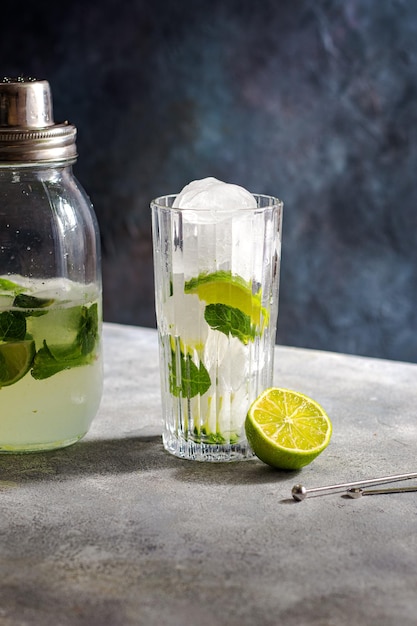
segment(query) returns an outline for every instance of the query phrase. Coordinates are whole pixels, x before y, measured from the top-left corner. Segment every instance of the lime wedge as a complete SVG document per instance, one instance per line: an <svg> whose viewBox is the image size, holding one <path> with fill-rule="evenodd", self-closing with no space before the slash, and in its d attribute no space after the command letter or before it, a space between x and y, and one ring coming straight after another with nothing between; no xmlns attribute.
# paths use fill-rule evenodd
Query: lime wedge
<svg viewBox="0 0 417 626"><path fill-rule="evenodd" d="M35 342L32 340L23 340L25 341L9 342L0 344L0 387L11 385L21 379L29 370L32 364L35 354Z"/></svg>
<svg viewBox="0 0 417 626"><path fill-rule="evenodd" d="M197 294L199 298L207 304L223 304L239 310L248 316L253 324L258 325L261 319L261 312L265 319L268 312L261 306L261 292L260 288L255 294L252 291L252 284L246 281L241 277L237 275L232 275L231 271L219 271L208 274L202 274L186 282L184 288L185 293L190 294Z"/></svg>
<svg viewBox="0 0 417 626"><path fill-rule="evenodd" d="M285 389L271 388L263 392L252 404L247 415L245 425L247 438L256 456L266 463L279 469L296 470L312 462L329 444L332 432L332 425L329 418L323 408L316 402L303 394Z"/></svg>

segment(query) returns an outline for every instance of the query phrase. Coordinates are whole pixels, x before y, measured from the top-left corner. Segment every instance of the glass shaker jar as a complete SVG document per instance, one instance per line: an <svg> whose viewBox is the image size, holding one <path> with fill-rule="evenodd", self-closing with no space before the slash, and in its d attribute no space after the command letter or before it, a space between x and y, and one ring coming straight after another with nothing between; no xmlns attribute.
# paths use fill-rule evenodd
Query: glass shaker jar
<svg viewBox="0 0 417 626"><path fill-rule="evenodd" d="M102 365L101 342L102 305L99 237L97 223L90 201L72 173L72 166L76 159L76 128L67 122L54 124L50 86L47 81L27 78L17 78L0 81L0 452L27 452L54 449L70 445L85 435L99 407L102 390Z"/></svg>

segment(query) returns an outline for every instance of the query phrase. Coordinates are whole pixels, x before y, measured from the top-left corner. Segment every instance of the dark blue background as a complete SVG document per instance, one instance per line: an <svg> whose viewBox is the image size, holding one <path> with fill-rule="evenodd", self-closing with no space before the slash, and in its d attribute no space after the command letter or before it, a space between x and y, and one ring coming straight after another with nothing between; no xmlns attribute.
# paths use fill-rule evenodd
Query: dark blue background
<svg viewBox="0 0 417 626"><path fill-rule="evenodd" d="M4 75L28 74L49 80L53 89L56 121L68 119L78 127L79 161L74 171L93 201L102 231L105 320L154 326L154 309L149 200L155 196L177 191L188 181L209 175L284 199L284 234L278 343L355 353L417 362L417 2L413 0L231 0L75 0L69 3L39 1L2 4L1 68Z"/></svg>

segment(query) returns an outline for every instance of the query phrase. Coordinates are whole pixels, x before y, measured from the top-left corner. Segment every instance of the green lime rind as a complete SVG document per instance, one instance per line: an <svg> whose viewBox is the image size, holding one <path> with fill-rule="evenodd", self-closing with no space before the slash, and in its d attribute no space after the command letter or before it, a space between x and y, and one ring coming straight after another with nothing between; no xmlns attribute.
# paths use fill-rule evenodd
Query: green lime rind
<svg viewBox="0 0 417 626"><path fill-rule="evenodd" d="M265 391L254 401L249 410L245 422L245 430L248 441L256 456L265 463L275 468L285 470L298 470L309 464L326 449L330 442L332 431L332 424L324 409L316 402L304 394L286 389L270 388Z"/></svg>

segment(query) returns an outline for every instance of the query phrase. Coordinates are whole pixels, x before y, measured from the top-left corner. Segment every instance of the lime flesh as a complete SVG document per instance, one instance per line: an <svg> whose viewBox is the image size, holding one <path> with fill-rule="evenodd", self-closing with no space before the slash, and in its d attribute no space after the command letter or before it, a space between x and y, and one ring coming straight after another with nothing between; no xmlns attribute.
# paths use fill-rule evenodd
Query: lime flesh
<svg viewBox="0 0 417 626"><path fill-rule="evenodd" d="M35 353L35 342L32 340L25 340L16 342L8 342L0 344L0 387L12 385L21 379L29 370L32 364Z"/></svg>
<svg viewBox="0 0 417 626"><path fill-rule="evenodd" d="M250 317L253 324L258 325L261 318L261 312L265 316L268 314L261 304L261 292L253 293L251 284L247 282L239 276L235 275L228 271L220 271L209 274L203 274L185 283L185 293L193 294L197 294L199 299L209 304L223 304L238 309Z"/></svg>

